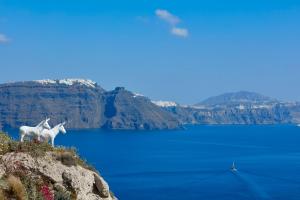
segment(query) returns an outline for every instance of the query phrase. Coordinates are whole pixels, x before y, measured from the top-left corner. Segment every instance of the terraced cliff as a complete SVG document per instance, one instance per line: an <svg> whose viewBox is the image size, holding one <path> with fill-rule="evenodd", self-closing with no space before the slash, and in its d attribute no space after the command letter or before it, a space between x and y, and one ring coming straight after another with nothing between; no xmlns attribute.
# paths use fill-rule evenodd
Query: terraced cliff
<svg viewBox="0 0 300 200"><path fill-rule="evenodd" d="M237 124L241 125L246 124L287 124L298 123L299 118L293 117L292 113L292 109L287 106L278 104L268 108L255 108L234 107L212 108L183 107L178 106L174 107L166 107L165 109L174 114L182 124L187 124Z"/></svg>
<svg viewBox="0 0 300 200"><path fill-rule="evenodd" d="M15 129L23 124L33 126L46 117L50 117L52 125L65 121L67 122L66 127L79 129L86 128L99 128L114 129L137 130L174 129L181 127L179 121L170 113L152 103L148 98L136 95L120 87L112 91L106 91L93 81L78 79L67 79L63 80L49 80L31 81L1 84L0 87L0 128L10 127Z"/></svg>
<svg viewBox="0 0 300 200"><path fill-rule="evenodd" d="M181 123L188 124L296 124L300 122L300 103L294 102L284 102L256 93L244 91L228 93L209 98L197 104L190 106L181 106L177 104L166 104L169 106L163 106L163 108L174 114Z"/></svg>
<svg viewBox="0 0 300 200"><path fill-rule="evenodd" d="M131 92L122 87L118 87L111 91L106 91L93 81L80 79L64 79L62 80L48 80L30 81L0 84L0 130L7 127L16 128L22 125L28 125L32 126L39 123L43 118L50 117L52 125L65 121L67 122L66 128L84 129L85 128L100 128L112 130L143 130L176 129L181 128L183 124L281 124L300 123L300 103L294 102L282 102L272 98L256 93L243 91L234 93L229 93L209 98L197 104L188 106L182 106L174 102L152 101L148 98Z"/></svg>

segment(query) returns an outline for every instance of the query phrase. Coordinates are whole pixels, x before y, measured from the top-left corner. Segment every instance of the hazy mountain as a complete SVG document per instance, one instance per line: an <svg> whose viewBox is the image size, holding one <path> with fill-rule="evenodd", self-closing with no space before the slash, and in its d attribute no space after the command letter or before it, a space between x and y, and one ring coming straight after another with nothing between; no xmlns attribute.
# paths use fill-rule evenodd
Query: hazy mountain
<svg viewBox="0 0 300 200"><path fill-rule="evenodd" d="M266 103L277 102L277 100L260 94L259 93L244 91L238 91L240 92L235 92L222 94L217 96L211 97L197 104L196 105L196 106L203 105L220 105L239 104L261 104Z"/></svg>

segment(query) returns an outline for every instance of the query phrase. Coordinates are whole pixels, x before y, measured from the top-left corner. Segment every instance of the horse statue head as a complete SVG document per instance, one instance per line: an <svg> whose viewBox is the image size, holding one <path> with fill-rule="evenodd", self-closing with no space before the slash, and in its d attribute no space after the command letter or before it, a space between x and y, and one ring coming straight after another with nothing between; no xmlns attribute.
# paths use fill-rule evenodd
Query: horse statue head
<svg viewBox="0 0 300 200"><path fill-rule="evenodd" d="M59 127L59 131L63 133L64 134L66 134L66 129L65 131L64 125L67 123L65 122L64 122L60 124Z"/></svg>
<svg viewBox="0 0 300 200"><path fill-rule="evenodd" d="M49 126L48 122L50 119L51 118L47 118L41 122L40 125L41 126L45 129L51 129L50 124Z"/></svg>

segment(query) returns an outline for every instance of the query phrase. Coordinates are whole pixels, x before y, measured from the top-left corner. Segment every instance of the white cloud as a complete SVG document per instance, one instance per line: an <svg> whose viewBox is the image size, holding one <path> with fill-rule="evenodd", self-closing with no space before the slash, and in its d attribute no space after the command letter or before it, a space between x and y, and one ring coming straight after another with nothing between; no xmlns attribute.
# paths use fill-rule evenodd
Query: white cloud
<svg viewBox="0 0 300 200"><path fill-rule="evenodd" d="M174 35L181 37L188 37L189 34L188 29L184 28L180 28L174 27L171 29L171 33Z"/></svg>
<svg viewBox="0 0 300 200"><path fill-rule="evenodd" d="M181 19L175 15L174 15L167 10L159 9L158 8L155 12L156 16L162 20L166 22L171 26L170 33L176 36L181 37L188 37L189 33L188 29L186 28L178 28L177 26L181 21Z"/></svg>
<svg viewBox="0 0 300 200"><path fill-rule="evenodd" d="M5 35L0 33L0 43L6 43L10 41L10 39Z"/></svg>
<svg viewBox="0 0 300 200"><path fill-rule="evenodd" d="M176 16L172 14L168 11L167 10L157 9L155 12L156 16L168 23L172 25L174 25L178 24L181 20Z"/></svg>

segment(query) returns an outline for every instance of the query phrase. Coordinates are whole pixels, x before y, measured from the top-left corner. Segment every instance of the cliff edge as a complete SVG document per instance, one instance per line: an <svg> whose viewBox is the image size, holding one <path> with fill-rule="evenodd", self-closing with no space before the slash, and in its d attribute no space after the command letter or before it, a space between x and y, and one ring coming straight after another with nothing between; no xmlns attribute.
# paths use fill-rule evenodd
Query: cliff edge
<svg viewBox="0 0 300 200"><path fill-rule="evenodd" d="M61 80L44 80L19 82L0 84L0 129L11 128L17 128L23 125L27 125L32 126L38 124L40 120L47 117L51 118L51 124L57 124L63 121L67 121L66 128L82 129L97 128L125 130L148 130L177 129L181 128L181 124L173 114L152 103L148 98L133 93L122 87L118 87L111 91L106 91L96 83L90 80L80 79L63 79Z"/></svg>
<svg viewBox="0 0 300 200"><path fill-rule="evenodd" d="M107 182L100 176L98 172L81 160L73 149L57 148L53 148L49 145L45 143L25 142L21 143L13 140L4 133L0 133L0 199L34 200L115 200L117 199L109 189Z"/></svg>

